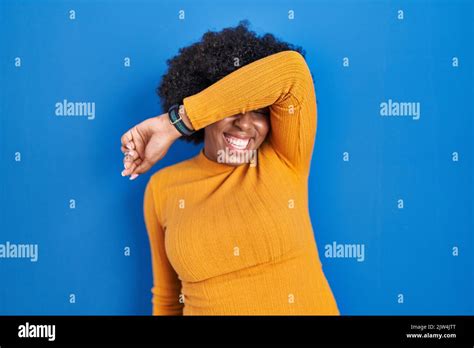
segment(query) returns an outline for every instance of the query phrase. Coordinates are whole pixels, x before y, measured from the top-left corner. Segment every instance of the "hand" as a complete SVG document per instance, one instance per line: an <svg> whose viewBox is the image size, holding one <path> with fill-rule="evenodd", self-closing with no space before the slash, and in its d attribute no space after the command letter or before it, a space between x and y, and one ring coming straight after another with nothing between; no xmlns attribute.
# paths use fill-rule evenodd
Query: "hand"
<svg viewBox="0 0 474 348"><path fill-rule="evenodd" d="M125 170L122 171L122 176L126 176L131 175L129 180L134 180L138 175L147 172L155 163L163 158L174 141L182 135L169 121L168 112L161 115L147 119L130 129L121 136L121 151L125 154L124 163Z"/></svg>

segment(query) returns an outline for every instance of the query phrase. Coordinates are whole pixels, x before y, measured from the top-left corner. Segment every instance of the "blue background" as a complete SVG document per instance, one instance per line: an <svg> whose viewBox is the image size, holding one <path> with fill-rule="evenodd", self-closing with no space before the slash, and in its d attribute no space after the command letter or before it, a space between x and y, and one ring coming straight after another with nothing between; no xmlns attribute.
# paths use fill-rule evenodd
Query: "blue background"
<svg viewBox="0 0 474 348"><path fill-rule="evenodd" d="M179 141L150 172L134 181L121 177L120 135L141 120L162 113L155 90L166 67L165 60L177 54L178 49L199 40L204 32L237 25L240 19L248 19L256 33L272 33L284 40L304 47L318 95L318 127L309 187L311 217L324 268L342 314L474 314L473 107L473 3L468 1L232 1L1 1L0 13L1 125L0 131L1 195L0 242L39 244L39 260L0 258L0 314L150 314L152 277L149 245L142 214L143 192L149 176L160 168L196 155L199 148ZM416 121L408 117L380 117L380 103L389 100L421 103L421 117ZM63 100L96 102L96 118L55 116L55 103ZM364 244L366 260L324 258L324 246L333 242ZM178 20L178 10L185 9L185 20ZM342 67L343 56L350 59L350 67ZM76 10L76 20L68 19L70 9ZM131 57L131 67L124 67L124 57ZM459 68L452 67L452 57L459 58ZM69 199L76 199L76 209L69 209ZM460 161L452 162L452 152L458 152ZM288 10L295 10L295 19L288 20ZM404 199L404 209L397 209L398 199ZM124 247L131 247L131 256L124 256ZM69 303L69 294L76 294L76 303ZM404 20L397 19L399 9L404 10ZM15 67L15 57L21 57L21 67ZM459 256L453 256L452 247L459 247ZM21 152L21 162L15 161L15 152ZM343 161L343 152L350 154L350 161ZM404 303L398 303L398 294L404 294Z"/></svg>

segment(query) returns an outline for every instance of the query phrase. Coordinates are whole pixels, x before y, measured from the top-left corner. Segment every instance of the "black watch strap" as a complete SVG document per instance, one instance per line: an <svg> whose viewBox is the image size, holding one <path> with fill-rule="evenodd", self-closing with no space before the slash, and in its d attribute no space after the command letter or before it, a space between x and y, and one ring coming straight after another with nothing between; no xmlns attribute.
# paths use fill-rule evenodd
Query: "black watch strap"
<svg viewBox="0 0 474 348"><path fill-rule="evenodd" d="M196 132L188 128L182 119L180 113L179 115L179 110L180 104L174 104L169 108L168 113L170 121L182 135L189 136Z"/></svg>

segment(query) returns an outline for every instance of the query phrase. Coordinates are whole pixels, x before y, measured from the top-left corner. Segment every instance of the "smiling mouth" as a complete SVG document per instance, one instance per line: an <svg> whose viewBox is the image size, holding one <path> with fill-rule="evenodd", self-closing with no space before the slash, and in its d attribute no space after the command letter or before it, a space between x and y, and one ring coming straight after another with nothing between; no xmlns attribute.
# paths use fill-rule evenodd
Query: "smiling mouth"
<svg viewBox="0 0 474 348"><path fill-rule="evenodd" d="M223 136L225 140L227 146L232 149L240 151L246 150L249 147L250 141L254 138L250 137L236 137L231 135L227 133L223 133Z"/></svg>

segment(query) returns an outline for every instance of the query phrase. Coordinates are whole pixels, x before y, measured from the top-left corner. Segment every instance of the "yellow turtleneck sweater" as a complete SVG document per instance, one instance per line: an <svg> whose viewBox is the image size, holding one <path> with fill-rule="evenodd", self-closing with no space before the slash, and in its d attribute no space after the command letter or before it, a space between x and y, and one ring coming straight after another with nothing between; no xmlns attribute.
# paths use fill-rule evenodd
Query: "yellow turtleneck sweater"
<svg viewBox="0 0 474 348"><path fill-rule="evenodd" d="M198 130L229 116L270 106L271 131L258 151L256 165L244 164L236 167L208 159L202 151L195 157L160 170L152 176L145 190L144 213L151 249L154 285L152 289L153 315L339 315L338 307L323 271L316 246L308 210L307 183L317 124L316 98L311 74L303 57L297 51L284 51L263 58L238 69L199 93L184 99L183 104L194 129Z"/></svg>

